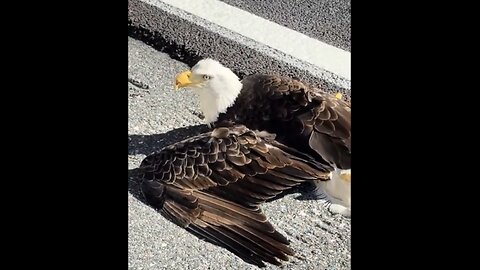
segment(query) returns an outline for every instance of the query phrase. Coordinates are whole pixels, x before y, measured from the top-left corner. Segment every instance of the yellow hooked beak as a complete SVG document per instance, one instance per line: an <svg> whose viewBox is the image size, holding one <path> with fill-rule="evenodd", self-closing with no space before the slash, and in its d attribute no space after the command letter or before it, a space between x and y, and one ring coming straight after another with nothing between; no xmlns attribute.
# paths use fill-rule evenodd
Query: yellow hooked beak
<svg viewBox="0 0 480 270"><path fill-rule="evenodd" d="M189 70L177 74L179 75L176 76L175 85L175 90L178 90L179 88L186 87L192 84L192 82L190 79L192 72Z"/></svg>

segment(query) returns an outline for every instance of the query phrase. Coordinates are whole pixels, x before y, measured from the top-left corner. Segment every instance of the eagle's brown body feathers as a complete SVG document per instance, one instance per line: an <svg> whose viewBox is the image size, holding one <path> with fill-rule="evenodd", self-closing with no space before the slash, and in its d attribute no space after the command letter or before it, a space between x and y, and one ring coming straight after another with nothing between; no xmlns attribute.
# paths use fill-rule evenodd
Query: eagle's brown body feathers
<svg viewBox="0 0 480 270"><path fill-rule="evenodd" d="M227 121L244 124L252 129L265 130L276 134L278 140L283 143L313 156L320 160L325 160L340 169L350 169L351 161L351 114L350 105L344 101L336 98L332 95L307 86L298 80L272 75L253 75L242 79L243 87L233 106L227 109L226 113L220 114L218 124Z"/></svg>

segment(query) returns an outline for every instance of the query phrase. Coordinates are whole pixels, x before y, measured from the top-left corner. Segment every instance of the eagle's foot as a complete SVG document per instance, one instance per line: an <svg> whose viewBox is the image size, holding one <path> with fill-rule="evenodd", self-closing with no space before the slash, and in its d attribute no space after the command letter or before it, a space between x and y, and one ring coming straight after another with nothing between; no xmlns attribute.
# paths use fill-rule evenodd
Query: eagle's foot
<svg viewBox="0 0 480 270"><path fill-rule="evenodd" d="M339 204L333 204L333 203L329 205L329 211L334 214L340 214L346 217L351 217L351 209Z"/></svg>

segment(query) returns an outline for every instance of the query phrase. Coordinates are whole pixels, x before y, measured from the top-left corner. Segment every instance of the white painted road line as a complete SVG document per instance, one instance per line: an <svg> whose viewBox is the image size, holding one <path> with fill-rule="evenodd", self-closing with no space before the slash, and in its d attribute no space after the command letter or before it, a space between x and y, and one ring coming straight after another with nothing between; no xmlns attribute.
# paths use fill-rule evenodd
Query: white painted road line
<svg viewBox="0 0 480 270"><path fill-rule="evenodd" d="M351 80L351 53L322 42L318 40L250 13L217 0L204 0L200 1L184 0L160 0L167 4L180 9L232 31L296 58L333 73L347 80ZM151 0L147 0L150 4L155 5L155 1Z"/></svg>

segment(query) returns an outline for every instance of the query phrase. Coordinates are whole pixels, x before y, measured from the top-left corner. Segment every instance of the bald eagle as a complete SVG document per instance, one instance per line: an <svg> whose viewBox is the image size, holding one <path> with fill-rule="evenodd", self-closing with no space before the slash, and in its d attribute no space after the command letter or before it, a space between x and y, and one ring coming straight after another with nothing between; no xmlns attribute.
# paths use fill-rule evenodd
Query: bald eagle
<svg viewBox="0 0 480 270"><path fill-rule="evenodd" d="M350 105L331 95L312 88L297 80L271 75L252 75L240 80L233 72L215 60L207 59L200 61L190 70L177 74L175 88L192 88L198 93L201 109L211 130L171 145L146 157L139 166L142 176L142 190L148 202L168 219L179 226L203 238L226 248L247 262L261 267L265 266L264 261L278 266L295 252L290 248L288 239L277 231L262 212L260 205L287 190L304 183L316 183L316 191L331 202L329 210L350 216Z"/></svg>
<svg viewBox="0 0 480 270"><path fill-rule="evenodd" d="M267 131L276 135L276 140L303 153L310 155L325 166L330 175L328 180L315 181L317 195L330 201L330 211L350 216L351 201L350 197L351 175L351 108L350 104L329 93L313 88L298 80L276 75L257 74L248 76L240 80L234 72L217 61L212 59L202 59L192 69L180 73L176 76L175 89L190 88L198 94L200 107L205 117L206 123L213 127L222 126L226 123L237 124L243 124L251 129Z"/></svg>
<svg viewBox="0 0 480 270"><path fill-rule="evenodd" d="M142 190L149 204L160 211L166 218L185 229L205 239L225 247L247 262L261 267L265 266L264 261L276 265L282 265L278 260L288 261L288 255L294 255L294 251L288 247L289 241L273 227L260 208L260 204L275 197L283 191L307 181L329 178L323 164L293 148L284 145L275 140L273 135L266 132L255 132L241 125L226 127L220 127L169 146L154 154L150 155L143 160L140 167L143 173Z"/></svg>

